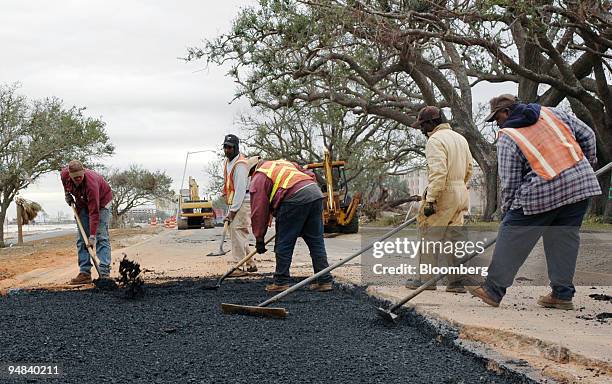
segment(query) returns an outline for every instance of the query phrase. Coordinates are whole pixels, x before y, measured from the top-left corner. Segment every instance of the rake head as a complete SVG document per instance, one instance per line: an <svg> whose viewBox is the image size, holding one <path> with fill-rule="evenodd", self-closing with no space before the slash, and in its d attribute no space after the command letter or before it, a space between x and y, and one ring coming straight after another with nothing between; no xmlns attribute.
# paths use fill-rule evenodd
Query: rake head
<svg viewBox="0 0 612 384"><path fill-rule="evenodd" d="M283 319L287 317L289 312L284 308L265 307L255 306L250 306L222 303L221 306L222 311L226 314L238 314L254 316L268 317L272 318Z"/></svg>
<svg viewBox="0 0 612 384"><path fill-rule="evenodd" d="M378 315L384 320L389 323L396 324L399 317L399 315L395 314L392 312L388 310L386 310L378 306L377 311Z"/></svg>

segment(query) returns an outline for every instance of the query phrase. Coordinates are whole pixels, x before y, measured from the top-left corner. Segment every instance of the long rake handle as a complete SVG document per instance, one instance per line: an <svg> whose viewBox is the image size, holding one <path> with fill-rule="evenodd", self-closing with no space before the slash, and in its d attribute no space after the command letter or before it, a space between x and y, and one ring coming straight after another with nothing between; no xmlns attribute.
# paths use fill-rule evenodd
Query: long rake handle
<svg viewBox="0 0 612 384"><path fill-rule="evenodd" d="M225 273L219 280L217 283L217 286L221 284L221 282L237 269L239 268L254 256L257 252L257 250L253 250ZM277 235L274 235L264 242L266 245L272 241L276 236Z"/></svg>
<svg viewBox="0 0 612 384"><path fill-rule="evenodd" d="M416 217L406 221L402 224L394 229L388 232L380 238L374 241L367 246L358 251L352 255L322 270L310 277L298 283L284 291L259 304L258 307L264 307L276 301L297 290L316 279L325 274L345 264L351 260L372 248L375 242L384 240L390 237L416 221Z"/></svg>
<svg viewBox="0 0 612 384"><path fill-rule="evenodd" d="M81 221L75 206L74 204L71 204L72 210L83 240L84 242L88 242L88 238ZM93 250L91 249L90 248L89 244L86 244L86 248L94 265L99 277L101 276L99 266L97 261L93 254Z"/></svg>
<svg viewBox="0 0 612 384"><path fill-rule="evenodd" d="M436 283L444 278L448 274L441 274L432 278L424 283L410 294L397 303L390 307L389 312L392 312L401 307L406 303L424 291L428 287ZM606 165L595 172L595 175L599 177L601 175L612 168L612 161ZM480 253L473 252L464 259L460 265L465 264ZM486 249L488 248L496 242L497 236L485 243L483 247Z"/></svg>

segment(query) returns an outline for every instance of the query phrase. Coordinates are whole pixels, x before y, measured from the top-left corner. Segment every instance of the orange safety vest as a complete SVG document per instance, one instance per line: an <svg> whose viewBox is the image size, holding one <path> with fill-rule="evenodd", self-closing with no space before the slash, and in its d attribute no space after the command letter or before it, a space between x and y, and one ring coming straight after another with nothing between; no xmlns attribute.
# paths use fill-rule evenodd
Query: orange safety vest
<svg viewBox="0 0 612 384"><path fill-rule="evenodd" d="M256 169L256 171L264 174L274 182L273 187L268 201L272 202L277 191L280 188L287 190L299 182L306 180L313 180L312 177L299 170L293 163L285 160L278 160L274 161L265 161L261 166Z"/></svg>
<svg viewBox="0 0 612 384"><path fill-rule="evenodd" d="M547 107L542 107L539 120L533 125L518 129L510 128L500 129L499 134L507 134L518 146L527 159L532 169L540 176L546 180L551 180L563 171L572 167L583 159L584 155L571 130L563 121L558 118Z"/></svg>
<svg viewBox="0 0 612 384"><path fill-rule="evenodd" d="M234 178L234 172L237 165L241 163L247 164L247 158L241 153L240 153L237 160L231 169L228 177L227 169L227 165L230 159L226 159L224 165L224 186L223 190L225 198L226 204L231 207L235 193Z"/></svg>

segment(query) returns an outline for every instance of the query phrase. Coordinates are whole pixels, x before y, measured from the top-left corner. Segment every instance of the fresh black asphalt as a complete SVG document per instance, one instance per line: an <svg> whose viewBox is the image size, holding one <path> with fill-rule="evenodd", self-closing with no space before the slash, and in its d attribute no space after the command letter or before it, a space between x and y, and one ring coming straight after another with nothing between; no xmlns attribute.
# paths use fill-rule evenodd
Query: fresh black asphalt
<svg viewBox="0 0 612 384"><path fill-rule="evenodd" d="M485 362L456 348L407 317L398 326L389 326L377 317L373 304L363 294L338 290L331 293L297 292L277 303L290 311L289 317L283 320L223 314L220 309L220 302L255 305L269 296L263 291L264 282L259 280L227 280L219 291L206 291L197 288L201 283L214 285L214 281L183 280L162 285L146 286L145 297L135 300L126 300L121 292L81 291L52 292L36 291L0 298L0 364L13 363L62 364L63 376L55 379L39 378L14 382L60 383L267 383L507 383L516 382L516 378L496 375L485 368ZM12 382L6 376L0 376L0 382Z"/></svg>

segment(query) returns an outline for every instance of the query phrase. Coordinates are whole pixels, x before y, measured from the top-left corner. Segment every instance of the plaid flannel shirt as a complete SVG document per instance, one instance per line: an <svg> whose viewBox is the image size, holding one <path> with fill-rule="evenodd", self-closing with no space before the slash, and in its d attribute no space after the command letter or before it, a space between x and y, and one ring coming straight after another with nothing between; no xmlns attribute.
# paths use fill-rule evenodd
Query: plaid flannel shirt
<svg viewBox="0 0 612 384"><path fill-rule="evenodd" d="M525 215L537 214L555 209L564 205L571 204L602 193L598 180L593 171L597 163L596 152L596 138L592 129L575 117L557 108L549 108L558 118L568 125L586 157L572 167L564 171L551 180L547 181L535 173L518 146L508 135L501 135L497 143L498 169L501 182L501 203L502 215L510 209L517 209L522 208Z"/></svg>

